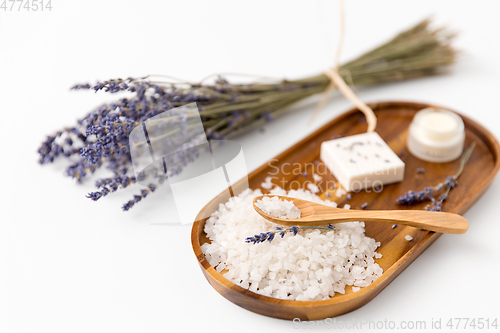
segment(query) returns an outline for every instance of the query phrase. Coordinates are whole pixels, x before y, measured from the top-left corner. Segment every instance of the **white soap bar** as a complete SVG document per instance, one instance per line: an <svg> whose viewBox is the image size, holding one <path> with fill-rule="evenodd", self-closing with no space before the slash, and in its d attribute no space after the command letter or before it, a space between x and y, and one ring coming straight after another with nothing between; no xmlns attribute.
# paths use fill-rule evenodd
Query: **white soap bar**
<svg viewBox="0 0 500 333"><path fill-rule="evenodd" d="M403 181L405 163L399 158L376 132L370 132L341 138L323 142L321 146L320 158L344 188L348 191L356 191L373 187L378 188L385 184Z"/></svg>

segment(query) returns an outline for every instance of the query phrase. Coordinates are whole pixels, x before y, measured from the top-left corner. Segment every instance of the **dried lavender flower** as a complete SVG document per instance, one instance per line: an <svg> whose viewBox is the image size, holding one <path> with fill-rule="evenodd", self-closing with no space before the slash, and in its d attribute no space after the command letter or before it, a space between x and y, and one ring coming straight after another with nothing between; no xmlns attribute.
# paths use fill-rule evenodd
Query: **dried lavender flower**
<svg viewBox="0 0 500 333"><path fill-rule="evenodd" d="M116 181L107 183L103 180L97 191L89 193L87 197L95 201L137 181L132 179L131 157L128 142L130 132L134 127L159 114L188 103L197 103L207 139L229 139L257 128L286 113L291 105L315 94L322 93L331 83L328 75L321 74L298 80L284 80L272 83L234 84L219 76L211 83L171 82L169 77L155 76L109 80L93 84L77 84L71 89L111 93L128 92L131 96L100 106L79 120L75 126L65 128L47 137L38 150L40 164L51 163L61 156L73 160L64 173L80 183L99 168L106 167L113 175L108 178L121 177L126 183ZM430 20L424 20L381 46L341 66L339 72L344 79L355 85L367 85L426 76L437 73L441 68L454 62L456 52L449 44L454 36L440 29L435 31L430 28ZM190 150L173 162L169 176L180 173L185 165L195 160L198 155L196 150ZM165 176L153 170L145 176L155 179L151 186L159 186L165 181ZM123 205L123 210L128 210L145 197L142 192ZM457 183L446 183L451 187Z"/></svg>
<svg viewBox="0 0 500 333"><path fill-rule="evenodd" d="M298 233L299 229L319 229L333 231L339 230L330 224L326 227L314 226L307 227L309 226L292 226L288 228L276 227L276 230L258 234L246 238L245 241L247 243L251 243L256 244L261 243L267 240L271 243L277 233L282 238L288 233L289 233L295 236Z"/></svg>
<svg viewBox="0 0 500 333"><path fill-rule="evenodd" d="M397 199L397 203L406 205L410 205L428 200L431 203L425 207L426 210L433 211L442 211L443 202L447 199L450 191L458 184L458 180L476 145L474 141L464 154L461 160L459 169L455 175L449 176L442 182L433 187L425 187L424 190L416 192L411 190L405 193L404 195ZM444 188L444 192L440 194L437 200L433 197Z"/></svg>

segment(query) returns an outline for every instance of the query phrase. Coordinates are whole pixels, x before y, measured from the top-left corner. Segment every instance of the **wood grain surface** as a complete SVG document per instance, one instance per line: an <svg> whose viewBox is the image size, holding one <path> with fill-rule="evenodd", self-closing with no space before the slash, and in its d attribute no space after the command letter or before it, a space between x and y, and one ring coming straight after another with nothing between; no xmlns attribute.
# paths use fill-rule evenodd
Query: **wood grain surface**
<svg viewBox="0 0 500 333"><path fill-rule="evenodd" d="M321 162L319 158L321 142L340 135L348 136L365 132L367 127L362 113L355 109L351 109L330 122L254 171L248 177L249 185L252 189L259 188L261 183L269 176L273 177L272 181L286 190L304 188L307 182L313 182L311 174L316 173L324 178L316 184L321 188L319 194L322 199L336 200L340 207L348 203L352 209L361 209L362 204L367 203L370 210L423 209L426 203L409 206L403 206L396 203L397 198L410 190L421 191L424 187L435 185L456 172L459 167L460 159L447 163L431 163L420 160L411 155L406 148L407 131L414 114L419 110L434 105L406 102L381 102L370 104L378 118L377 132L400 157L406 163L404 180L399 183L386 185L380 193L370 190L353 193L350 201L344 196L337 198L330 188L336 181ZM384 271L383 275L370 285L354 293L348 285L345 294L337 294L329 299L320 301L302 301L284 300L263 296L242 288L227 280L209 264L201 250L200 245L209 241L203 231L206 218L193 223L191 238L193 249L204 275L213 288L230 301L246 309L267 316L286 319L317 320L340 315L361 307L376 296L428 247L442 234L400 225L393 229L390 224L377 222L366 223L365 234L381 243L381 247L376 251L384 256L376 261ZM465 150L475 141L477 145L455 187L443 205L443 211L462 214L477 201L486 190L499 170L500 147L496 139L484 127L462 115L466 131ZM215 211L223 198L218 196L205 206L198 216ZM232 187L236 194L243 189L241 180ZM405 238L406 234L412 236L413 240L408 242ZM418 168L426 169L424 173L417 173ZM472 229L476 221L469 221ZM466 234L455 237L467 237ZM295 172L299 167L301 172Z"/></svg>

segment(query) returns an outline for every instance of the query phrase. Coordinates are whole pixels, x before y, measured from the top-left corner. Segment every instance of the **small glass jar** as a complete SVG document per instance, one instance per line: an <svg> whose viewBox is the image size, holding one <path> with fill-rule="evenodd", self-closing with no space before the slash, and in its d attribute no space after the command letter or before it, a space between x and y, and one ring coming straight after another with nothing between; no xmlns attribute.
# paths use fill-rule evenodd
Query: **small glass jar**
<svg viewBox="0 0 500 333"><path fill-rule="evenodd" d="M409 129L409 134L407 142L407 147L411 154L418 158L426 161L442 163L452 161L461 156L463 150L465 135L464 123L460 116L453 112L446 110L429 107L421 110L415 115Z"/></svg>

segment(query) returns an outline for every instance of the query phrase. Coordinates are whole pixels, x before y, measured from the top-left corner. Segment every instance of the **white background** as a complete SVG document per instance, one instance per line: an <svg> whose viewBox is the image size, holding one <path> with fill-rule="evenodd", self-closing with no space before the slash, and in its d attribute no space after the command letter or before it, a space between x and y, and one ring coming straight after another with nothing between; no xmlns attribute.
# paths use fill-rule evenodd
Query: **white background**
<svg viewBox="0 0 500 333"><path fill-rule="evenodd" d="M238 72L293 78L318 73L331 66L338 37L338 7L336 2L298 1L86 1L52 0L52 12L0 12L0 120L2 184L0 194L0 332L176 332L182 329L212 332L261 332L294 329L291 322L260 316L240 308L221 297L206 283L191 249L190 227L159 226L176 218L166 208L166 198L162 190L127 213L121 211L120 206L139 190L139 186L110 196L96 203L83 196L93 189L93 180L78 186L62 175L66 163L38 166L36 150L46 134L73 123L100 103L115 97L88 92L70 92L68 88L75 83L149 74L167 74L195 81L213 72ZM346 2L346 39L342 59L347 60L375 46L430 14L439 22L449 24L461 33L457 45L463 50L458 63L449 75L361 89L358 96L366 101L397 100L422 101L444 105L470 116L499 137L500 46L498 40L500 3L496 1L366 1ZM384 321L425 320L429 329L432 318L443 318L443 328L450 317L492 318L498 315L498 256L500 180L496 179L483 198L466 213L471 225L469 232L462 236L444 235L368 305L336 319ZM241 138L249 172L350 107L348 102L337 96L325 107L312 125L306 125L317 99L306 103L275 123L266 125L266 133L255 132Z"/></svg>

